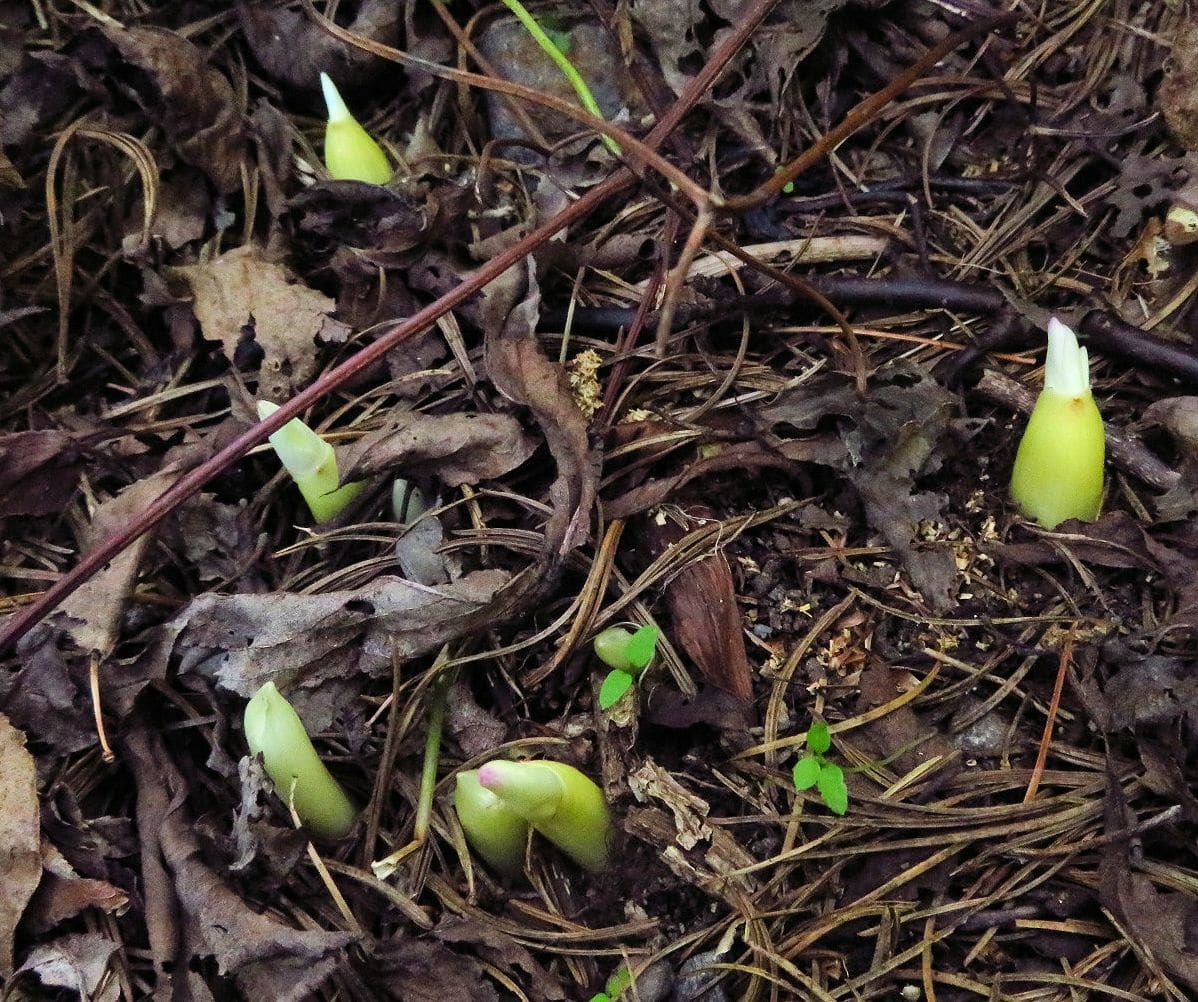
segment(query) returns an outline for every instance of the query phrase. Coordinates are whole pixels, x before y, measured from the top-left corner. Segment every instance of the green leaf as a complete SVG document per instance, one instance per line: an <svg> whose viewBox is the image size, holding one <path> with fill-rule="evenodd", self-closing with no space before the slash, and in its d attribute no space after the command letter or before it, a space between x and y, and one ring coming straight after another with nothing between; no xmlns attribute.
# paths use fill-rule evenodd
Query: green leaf
<svg viewBox="0 0 1198 1002"><path fill-rule="evenodd" d="M831 748L831 737L829 727L825 721L816 721L811 726L806 736L807 748L816 755L823 755Z"/></svg>
<svg viewBox="0 0 1198 1002"><path fill-rule="evenodd" d="M600 992L592 997L588 1002L612 1002L611 996L604 992Z"/></svg>
<svg viewBox="0 0 1198 1002"><path fill-rule="evenodd" d="M626 967L621 966L608 979L605 985L605 991L613 1000L633 985L632 972Z"/></svg>
<svg viewBox="0 0 1198 1002"><path fill-rule="evenodd" d="M632 670L633 665L628 656L628 647L632 635L625 627L615 626L604 630L595 637L593 643L594 650L599 659L613 669L628 672Z"/></svg>
<svg viewBox="0 0 1198 1002"><path fill-rule="evenodd" d="M818 789L825 804L832 812L838 815L844 815L847 811L849 795L843 771L840 766L832 763L824 763L818 777Z"/></svg>
<svg viewBox="0 0 1198 1002"><path fill-rule="evenodd" d="M608 710L624 696L634 684L633 676L624 670L613 670L606 677L601 685L599 693L599 704L601 709Z"/></svg>
<svg viewBox="0 0 1198 1002"><path fill-rule="evenodd" d="M625 654L634 671L644 670L652 661L656 651L656 645L660 635L659 629L653 625L646 625L641 627L632 634L625 649Z"/></svg>
<svg viewBox="0 0 1198 1002"><path fill-rule="evenodd" d="M815 757L811 755L806 755L798 760L793 769L793 779L796 790L805 790L816 784L821 774L822 763Z"/></svg>

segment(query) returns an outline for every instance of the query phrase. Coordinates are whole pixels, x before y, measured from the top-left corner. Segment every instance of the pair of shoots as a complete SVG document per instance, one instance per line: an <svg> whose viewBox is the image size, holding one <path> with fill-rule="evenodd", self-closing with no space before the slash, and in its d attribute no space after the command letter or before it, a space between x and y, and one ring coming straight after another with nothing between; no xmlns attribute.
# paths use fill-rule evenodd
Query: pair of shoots
<svg viewBox="0 0 1198 1002"><path fill-rule="evenodd" d="M563 763L549 761L519 762L497 760L458 776L454 804L469 844L493 870L512 877L521 874L530 829L537 831L587 870L598 872L607 867L611 834L610 811L600 788L577 769ZM287 802L306 829L318 839L335 840L345 837L353 827L357 812L354 803L319 758L299 716L273 683L268 681L247 704L244 713L244 731L251 755L262 755L263 764L280 797Z"/></svg>
<svg viewBox="0 0 1198 1002"><path fill-rule="evenodd" d="M522 874L530 829L539 833L584 868L595 873L604 870L608 864L611 836L610 813L601 789L580 771L563 763L551 761L522 762L494 760L477 769L457 774L454 806L468 843L493 871L512 878Z"/></svg>

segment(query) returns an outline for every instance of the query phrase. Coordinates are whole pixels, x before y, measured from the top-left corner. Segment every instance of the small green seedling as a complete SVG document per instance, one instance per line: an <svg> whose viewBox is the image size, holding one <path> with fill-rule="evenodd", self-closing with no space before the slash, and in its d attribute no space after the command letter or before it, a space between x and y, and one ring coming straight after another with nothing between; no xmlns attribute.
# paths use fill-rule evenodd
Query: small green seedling
<svg viewBox="0 0 1198 1002"><path fill-rule="evenodd" d="M593 644L596 655L612 669L601 684L598 698L601 710L609 710L634 686L636 680L654 660L660 632L656 626L645 625L633 632L619 626L608 628L595 637Z"/></svg>
<svg viewBox="0 0 1198 1002"><path fill-rule="evenodd" d="M831 732L826 722L816 720L806 734L807 752L794 766L793 779L796 790L805 790L815 786L826 806L837 815L846 814L848 803L848 791L843 770L839 765L827 761L825 756L831 747Z"/></svg>
<svg viewBox="0 0 1198 1002"><path fill-rule="evenodd" d="M626 967L621 966L608 978L603 992L597 993L588 1002L614 1002L623 997L625 992L633 985L632 972Z"/></svg>

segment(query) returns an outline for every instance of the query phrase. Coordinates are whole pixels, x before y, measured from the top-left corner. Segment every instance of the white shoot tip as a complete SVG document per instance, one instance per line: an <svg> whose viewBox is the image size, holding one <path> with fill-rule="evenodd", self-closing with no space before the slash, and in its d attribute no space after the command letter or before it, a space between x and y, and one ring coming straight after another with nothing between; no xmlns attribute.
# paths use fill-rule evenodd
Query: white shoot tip
<svg viewBox="0 0 1198 1002"><path fill-rule="evenodd" d="M329 121L343 121L351 118L349 110L332 80L326 72L321 72L320 77L321 86L327 110Z"/></svg>
<svg viewBox="0 0 1198 1002"><path fill-rule="evenodd" d="M1045 387L1068 397L1077 397L1088 391L1090 386L1088 360L1088 352L1079 345L1074 331L1054 316L1048 323L1048 349L1045 366Z"/></svg>
<svg viewBox="0 0 1198 1002"><path fill-rule="evenodd" d="M279 406L269 401L262 400L257 402L257 410L259 421L265 420L279 409Z"/></svg>

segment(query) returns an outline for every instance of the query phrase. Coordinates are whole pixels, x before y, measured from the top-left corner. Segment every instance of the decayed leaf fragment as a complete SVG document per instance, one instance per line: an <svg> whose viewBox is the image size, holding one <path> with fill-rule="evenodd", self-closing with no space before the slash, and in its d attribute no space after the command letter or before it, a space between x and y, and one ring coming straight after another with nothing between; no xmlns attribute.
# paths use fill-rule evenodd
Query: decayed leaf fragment
<svg viewBox="0 0 1198 1002"><path fill-rule="evenodd" d="M496 478L521 465L536 449L536 441L522 429L516 418L510 415L466 412L432 415L400 410L391 416L386 426L365 436L343 451L343 481L364 479L378 472L392 470L405 477L433 476L450 487Z"/></svg>
<svg viewBox="0 0 1198 1002"><path fill-rule="evenodd" d="M196 317L205 339L219 341L231 361L248 325L254 342L264 351L260 369L259 397L281 401L310 380L315 373L316 339L327 343L345 341L349 328L331 317L336 307L335 301L298 281L282 266L265 259L257 247L249 244L226 253L207 263L169 269L168 275L186 282L192 293Z"/></svg>
<svg viewBox="0 0 1198 1002"><path fill-rule="evenodd" d="M212 67L208 56L196 45L177 33L156 27L123 28L114 24L103 24L102 29L126 60L144 70L155 90L136 93L148 114L163 127L183 160L205 171L219 190L227 194L241 189L242 183L241 167L247 144L247 134L244 119L237 107L235 91L224 75Z"/></svg>
<svg viewBox="0 0 1198 1002"><path fill-rule="evenodd" d="M289 927L271 916L254 912L204 861L201 848L186 807L186 784L159 735L139 720L127 735L124 747L138 787L138 819L142 842L143 877L147 890L146 912L160 914L166 927L151 924L151 943L157 960L172 961L177 971L187 972L191 959L189 948L215 957L220 971L235 976L246 998L270 999L274 1002L297 1002L308 997L341 960L344 948L355 938L351 933ZM179 908L191 919L190 935L179 937L177 912ZM170 974L160 974L169 986Z"/></svg>
<svg viewBox="0 0 1198 1002"><path fill-rule="evenodd" d="M196 596L171 622L163 626L148 656L152 664L164 664L176 652L182 659L183 670L198 670L215 677L224 688L250 698L267 680L293 689L295 707L310 728L323 729L334 717L330 698L315 704L316 692L324 683L335 683L356 672L389 672L392 653L409 658L477 629L490 613L489 604L509 579L504 571L486 570L471 573L450 584L432 587L386 575L359 589L310 595L285 592Z"/></svg>
<svg viewBox="0 0 1198 1002"><path fill-rule="evenodd" d="M0 853L0 976L5 976L13 970L13 933L41 878L40 821L34 759L25 747L25 735L11 725L6 715L0 714Z"/></svg>

